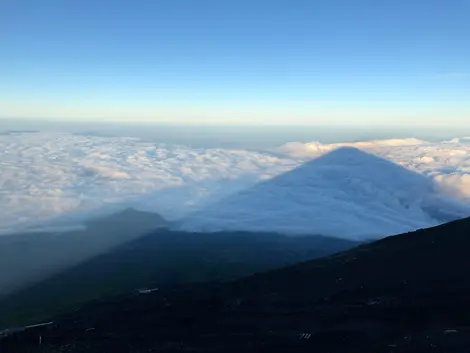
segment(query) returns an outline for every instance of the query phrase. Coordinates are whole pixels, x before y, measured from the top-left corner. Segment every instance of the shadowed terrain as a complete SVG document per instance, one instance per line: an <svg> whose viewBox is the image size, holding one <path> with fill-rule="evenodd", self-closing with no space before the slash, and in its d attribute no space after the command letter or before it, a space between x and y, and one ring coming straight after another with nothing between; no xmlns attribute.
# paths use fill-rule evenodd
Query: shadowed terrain
<svg viewBox="0 0 470 353"><path fill-rule="evenodd" d="M165 287L179 284L219 280L228 280L324 256L353 247L360 243L334 238L317 236L289 237L273 233L227 232L217 233L195 233L177 232L161 229L120 246L114 250L78 265L41 282L14 293L0 302L0 328L36 323L57 313L74 309L86 301L107 296L113 296L132 292L141 287ZM81 244L86 247L86 242Z"/></svg>
<svg viewBox="0 0 470 353"><path fill-rule="evenodd" d="M4 340L2 348L6 352L59 352L103 352L314 352L438 352L457 353L464 352L470 345L470 283L466 275L470 270L470 219L464 219L428 229L391 237L328 257L303 263L228 283L209 283L93 303L70 315L59 318L47 328L31 329ZM43 344L38 345L39 333Z"/></svg>
<svg viewBox="0 0 470 353"><path fill-rule="evenodd" d="M86 222L83 230L68 231L25 233L6 235L0 236L0 299L18 290L29 286L76 265L142 236L153 230L167 226L167 222L157 214L129 209L111 215L95 218Z"/></svg>

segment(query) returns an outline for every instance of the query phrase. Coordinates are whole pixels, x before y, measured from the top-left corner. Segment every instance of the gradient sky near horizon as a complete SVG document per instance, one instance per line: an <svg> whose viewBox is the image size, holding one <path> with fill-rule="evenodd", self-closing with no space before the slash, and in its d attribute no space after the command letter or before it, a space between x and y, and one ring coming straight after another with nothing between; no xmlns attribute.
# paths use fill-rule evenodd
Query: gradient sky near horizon
<svg viewBox="0 0 470 353"><path fill-rule="evenodd" d="M0 5L0 118L36 118L84 121L98 118L103 121L198 123L323 124L470 124L470 0L284 0L98 0L3 0Z"/></svg>

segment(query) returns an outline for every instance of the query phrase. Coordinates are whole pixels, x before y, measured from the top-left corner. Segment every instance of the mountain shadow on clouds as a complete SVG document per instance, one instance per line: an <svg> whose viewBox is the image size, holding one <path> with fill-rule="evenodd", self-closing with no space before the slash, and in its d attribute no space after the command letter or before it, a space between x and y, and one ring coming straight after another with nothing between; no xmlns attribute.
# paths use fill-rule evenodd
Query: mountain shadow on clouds
<svg viewBox="0 0 470 353"><path fill-rule="evenodd" d="M355 239L372 239L435 225L470 215L469 208L440 194L432 180L385 159L352 147L344 147L307 162L295 169L266 181L261 182L249 189L233 195L200 211L194 213L182 220L178 227L188 231L211 231L230 230L273 231L292 235L301 234L320 234Z"/></svg>

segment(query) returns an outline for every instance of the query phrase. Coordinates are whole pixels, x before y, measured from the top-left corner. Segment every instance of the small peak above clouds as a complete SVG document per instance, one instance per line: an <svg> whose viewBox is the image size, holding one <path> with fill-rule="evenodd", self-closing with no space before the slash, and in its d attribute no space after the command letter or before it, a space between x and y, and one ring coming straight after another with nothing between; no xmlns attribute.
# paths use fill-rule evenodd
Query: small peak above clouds
<svg viewBox="0 0 470 353"><path fill-rule="evenodd" d="M166 220L158 214L150 212L137 210L131 207L129 207L112 214L94 218L85 222L88 227L98 227L105 226L107 229L119 227L125 227L130 229L142 227L144 226L149 229L154 229L168 226Z"/></svg>

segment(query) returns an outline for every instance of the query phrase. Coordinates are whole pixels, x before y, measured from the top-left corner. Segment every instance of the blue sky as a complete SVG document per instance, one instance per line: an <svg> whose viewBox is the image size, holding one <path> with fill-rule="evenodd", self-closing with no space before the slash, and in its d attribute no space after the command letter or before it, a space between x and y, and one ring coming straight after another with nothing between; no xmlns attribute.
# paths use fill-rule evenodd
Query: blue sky
<svg viewBox="0 0 470 353"><path fill-rule="evenodd" d="M74 1L52 0L4 0L0 6L0 40L2 47L0 58L0 118L43 118L84 121L94 119L105 121L241 124L429 124L464 124L470 121L470 0L343 0L307 1L245 0L232 1L218 0L86 0Z"/></svg>

